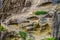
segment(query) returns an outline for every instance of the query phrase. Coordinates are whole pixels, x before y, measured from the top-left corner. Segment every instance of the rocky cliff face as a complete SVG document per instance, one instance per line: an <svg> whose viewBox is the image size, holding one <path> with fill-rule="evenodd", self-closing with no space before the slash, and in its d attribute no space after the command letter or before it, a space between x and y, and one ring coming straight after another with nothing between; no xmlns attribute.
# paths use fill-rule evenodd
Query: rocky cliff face
<svg viewBox="0 0 60 40"><path fill-rule="evenodd" d="M0 15L3 15L3 17L6 15L6 17L12 14L20 14L23 8L23 10L24 10L28 9L28 10L32 9L43 3L50 2L52 1L50 0L37 0L39 1L35 0L0 0ZM25 8L27 9L24 9ZM29 8L30 8L31 9L29 9ZM3 19L4 19L5 18L3 18Z"/></svg>
<svg viewBox="0 0 60 40"><path fill-rule="evenodd" d="M21 11L24 6L25 2L25 0L4 0L3 3L3 12L9 12L9 11L13 12L11 11L16 12L20 10Z"/></svg>
<svg viewBox="0 0 60 40"><path fill-rule="evenodd" d="M0 18L0 20L3 15L3 19L12 14L20 13L24 6L26 0L0 0L0 16L1 14ZM5 17L5 15L6 15L6 16Z"/></svg>
<svg viewBox="0 0 60 40"><path fill-rule="evenodd" d="M12 12L13 11L15 13L22 10L24 7L32 7L30 6L38 3L38 5L42 3L49 2L51 0L37 0L39 1L35 0L1 0L3 1L0 0L1 4L0 2L1 6L0 8L3 7L3 12Z"/></svg>

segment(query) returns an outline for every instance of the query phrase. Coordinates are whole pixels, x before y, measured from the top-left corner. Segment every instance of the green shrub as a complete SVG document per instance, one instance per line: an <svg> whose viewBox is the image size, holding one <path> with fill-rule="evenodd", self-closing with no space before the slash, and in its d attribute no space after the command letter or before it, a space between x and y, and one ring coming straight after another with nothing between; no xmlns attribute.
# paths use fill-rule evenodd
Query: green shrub
<svg viewBox="0 0 60 40"><path fill-rule="evenodd" d="M47 40L56 40L53 38L47 38Z"/></svg>
<svg viewBox="0 0 60 40"><path fill-rule="evenodd" d="M4 28L2 28L4 27L0 25L0 31L5 31L7 29Z"/></svg>
<svg viewBox="0 0 60 40"><path fill-rule="evenodd" d="M46 39L41 39L44 40L56 40L53 38L44 38Z"/></svg>
<svg viewBox="0 0 60 40"><path fill-rule="evenodd" d="M19 31L20 36L25 40L26 40L27 34L25 32Z"/></svg>
<svg viewBox="0 0 60 40"><path fill-rule="evenodd" d="M35 15L39 15L42 14L43 15L49 13L45 11L35 11L34 13Z"/></svg>

